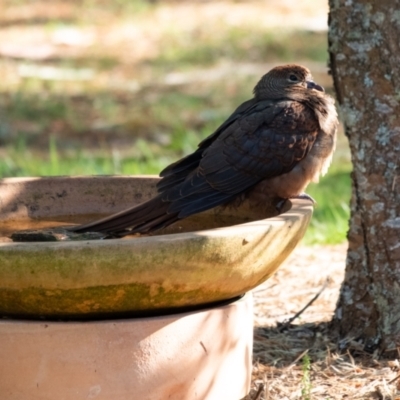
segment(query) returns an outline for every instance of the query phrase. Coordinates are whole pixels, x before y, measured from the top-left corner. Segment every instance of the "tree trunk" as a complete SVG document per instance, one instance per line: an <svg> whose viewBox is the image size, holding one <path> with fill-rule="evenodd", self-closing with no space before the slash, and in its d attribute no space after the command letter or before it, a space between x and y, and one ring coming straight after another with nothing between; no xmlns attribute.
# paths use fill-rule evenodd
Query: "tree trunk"
<svg viewBox="0 0 400 400"><path fill-rule="evenodd" d="M349 141L353 162L350 230L348 234L349 246L347 256L345 280L342 286L333 322L342 339L355 340L363 345L364 349L371 352L377 350L387 352L395 350L400 344L400 0L330 0L329 31L330 64L341 115Z"/></svg>

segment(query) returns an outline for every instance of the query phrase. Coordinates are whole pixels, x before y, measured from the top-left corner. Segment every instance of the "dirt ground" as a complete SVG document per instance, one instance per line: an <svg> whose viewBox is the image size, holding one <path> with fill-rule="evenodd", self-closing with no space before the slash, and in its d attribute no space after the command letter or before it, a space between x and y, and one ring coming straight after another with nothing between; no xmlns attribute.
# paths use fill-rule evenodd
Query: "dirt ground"
<svg viewBox="0 0 400 400"><path fill-rule="evenodd" d="M399 360L381 360L377 356L357 351L358 357L350 350L342 350L330 331L328 323L332 318L344 274L347 243L339 245L331 246L299 246L271 278L254 290L254 314L255 318L252 391L246 400L278 400L300 399L304 400L365 399L400 400ZM288 326L284 326L285 322L306 306L322 289L319 297L295 320Z"/></svg>

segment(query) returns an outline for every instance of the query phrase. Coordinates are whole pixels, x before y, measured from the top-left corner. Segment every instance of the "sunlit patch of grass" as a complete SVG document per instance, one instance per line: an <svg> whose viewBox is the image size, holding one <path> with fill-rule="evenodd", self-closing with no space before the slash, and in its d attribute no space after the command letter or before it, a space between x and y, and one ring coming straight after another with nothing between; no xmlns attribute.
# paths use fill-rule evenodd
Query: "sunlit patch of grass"
<svg viewBox="0 0 400 400"><path fill-rule="evenodd" d="M314 214L305 236L305 243L310 244L324 243L329 244L341 243L345 240L348 229L348 222L350 215L351 180L350 175L351 166L348 164L336 172L334 168L316 185L311 185L307 191L316 201L317 203L314 209Z"/></svg>
<svg viewBox="0 0 400 400"><path fill-rule="evenodd" d="M188 65L210 65L221 59L237 60L249 62L258 62L262 60L275 61L273 60L288 61L295 59L308 60L323 62L327 60L326 32L313 32L286 30L282 30L278 32L261 30L256 27L230 27L222 30L209 32L205 29L201 31L192 32L192 35L184 35L180 32L172 30L165 35L163 50L159 57L151 61L152 64L168 67L175 66L184 67Z"/></svg>
<svg viewBox="0 0 400 400"><path fill-rule="evenodd" d="M146 174L158 174L163 167L174 160L173 158L166 156L158 158L154 157L149 147L145 141L138 141L136 145L132 150L133 157L122 156L118 150L110 151L101 150L94 152L83 149L77 149L73 152L59 152L55 139L51 139L49 143L48 151L40 153L33 151L26 147L23 142L13 148L9 147L6 150L0 157L0 177L23 176L42 176L75 175Z"/></svg>

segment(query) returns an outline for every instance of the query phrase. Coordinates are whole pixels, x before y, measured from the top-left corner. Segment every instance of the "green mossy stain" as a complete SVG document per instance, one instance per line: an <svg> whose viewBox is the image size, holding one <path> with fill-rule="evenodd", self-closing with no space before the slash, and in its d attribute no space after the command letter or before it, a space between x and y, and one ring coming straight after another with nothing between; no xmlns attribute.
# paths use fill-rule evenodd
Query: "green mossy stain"
<svg viewBox="0 0 400 400"><path fill-rule="evenodd" d="M36 288L29 288L21 290L0 290L0 300L3 316L48 317L65 317L79 315L83 316L88 315L100 315L115 313L123 313L173 308L199 305L213 301L225 299L227 294L211 292L203 289L191 290L184 292L173 286L169 291L159 286L156 292L150 285L140 284L125 285L99 286L80 289L60 290L51 290Z"/></svg>

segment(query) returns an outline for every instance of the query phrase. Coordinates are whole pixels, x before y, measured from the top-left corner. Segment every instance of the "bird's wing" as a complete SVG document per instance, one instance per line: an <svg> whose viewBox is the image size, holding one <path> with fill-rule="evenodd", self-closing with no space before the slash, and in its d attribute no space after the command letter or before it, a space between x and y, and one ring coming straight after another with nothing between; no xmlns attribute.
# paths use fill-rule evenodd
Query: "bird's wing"
<svg viewBox="0 0 400 400"><path fill-rule="evenodd" d="M243 103L233 112L229 118L217 128L215 132L214 132L201 142L200 142L196 151L185 157L171 164L161 171L160 176L162 179L157 184L157 189L160 193L184 181L188 174L198 166L205 150L215 141L218 136L222 133L235 121L251 109L257 103L254 98Z"/></svg>
<svg viewBox="0 0 400 400"><path fill-rule="evenodd" d="M319 127L314 113L304 105L298 102L282 101L273 105L269 102L259 102L225 128L203 153L198 167L177 185L165 191L161 196L164 201L171 203L167 212L178 213L180 219L224 203L232 199L237 195L244 192L262 180L274 177L289 172L305 157L312 147L319 132Z"/></svg>
<svg viewBox="0 0 400 400"><path fill-rule="evenodd" d="M261 181L290 171L305 157L312 147L319 132L319 126L314 113L308 108L300 103L286 101L276 102L265 101L254 103L243 111L234 115L218 130L200 145L201 155L193 165L184 167L175 164L178 168L171 168L168 173L175 181L174 186L168 186L157 196L149 201L103 219L72 229L78 232L91 230L117 234L121 236L135 232L150 232L168 225L177 220L228 202Z"/></svg>

